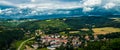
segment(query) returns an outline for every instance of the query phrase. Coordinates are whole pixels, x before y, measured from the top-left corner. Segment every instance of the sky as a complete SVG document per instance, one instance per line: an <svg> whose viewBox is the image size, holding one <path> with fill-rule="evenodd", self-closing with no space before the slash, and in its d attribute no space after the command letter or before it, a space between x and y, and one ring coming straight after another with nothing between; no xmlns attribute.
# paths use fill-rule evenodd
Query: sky
<svg viewBox="0 0 120 50"><path fill-rule="evenodd" d="M120 4L120 0L0 0L0 5L1 3L4 4L16 6L21 8L26 7L33 7L31 8L40 7L44 7L49 8L49 7L53 8L57 7L55 8L59 7L64 8L64 7L73 8L77 8L75 7L79 8L77 7L82 8L83 8L83 11L90 11L94 9L93 7L97 6L100 7L107 9L110 9L118 6L118 8Z"/></svg>
<svg viewBox="0 0 120 50"><path fill-rule="evenodd" d="M82 13L87 13L91 12L94 13L92 12L98 13L96 12L102 13L100 12L104 13L105 12L109 13L120 14L120 0L0 0L0 5L14 6L18 8L17 10L21 13L22 13L20 9L29 8L31 8L32 9L30 13L32 12L33 14L37 13L35 14L39 13L44 14L45 13L50 14L57 13L55 12L58 12L53 10L62 9L82 9ZM0 14L5 14L6 12L7 16L9 12L10 14L10 12L15 14L17 12L12 11L15 9L7 9L1 10L0 8ZM65 13L63 12L68 13L71 11L62 11L64 12L59 11L59 13ZM48 11L49 10L51 9L54 11ZM48 12L45 11L47 10ZM44 13L42 13L43 12L44 10Z"/></svg>

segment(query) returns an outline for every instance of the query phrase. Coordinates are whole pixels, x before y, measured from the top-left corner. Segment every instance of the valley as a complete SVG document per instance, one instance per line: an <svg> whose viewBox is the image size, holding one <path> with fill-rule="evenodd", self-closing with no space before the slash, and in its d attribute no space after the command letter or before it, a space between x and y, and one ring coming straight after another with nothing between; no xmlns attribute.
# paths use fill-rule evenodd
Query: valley
<svg viewBox="0 0 120 50"><path fill-rule="evenodd" d="M18 49L19 50L30 49L30 48L34 50L35 49L39 50L44 49L49 49L53 48L57 50L66 49L70 49L70 48L66 46L70 45L72 47L71 49L87 50L90 46L88 45L92 45L94 44L90 42L93 42L97 45L93 47L95 47L102 42L105 43L110 41L112 46L113 41L120 38L120 23L118 19L118 16L117 18L105 17L98 17L92 16L94 17L77 17L61 18L47 19L43 20L33 19L27 19L15 20L1 19L0 24L0 36L2 40L0 42L0 48L1 50L5 50L9 48L10 50L14 50ZM59 40L63 40L64 43L66 43L65 48L63 48L62 43L63 42L59 42ZM27 41L27 42L24 43L24 45L20 46L26 39ZM57 44L50 44L48 43L53 43L51 42L58 42ZM57 47L50 47L56 45L54 46L59 45L61 46ZM27 39L32 38L32 37L36 37L30 40L27 40ZM45 42L43 41L45 40L49 40L51 41ZM76 39L79 41L74 41L74 39ZM106 44L107 46L104 47L108 47L110 46ZM46 39L48 38L47 37L51 38L50 39ZM56 41L54 40L57 39L58 41ZM102 47L103 47L105 46L100 45ZM111 49L113 49L114 48L109 48ZM44 39L42 40L40 40L40 39ZM45 44L46 43L46 45L42 45ZM20 47L20 49L17 48ZM50 40L51 39L54 39L52 40ZM117 42L119 41L114 41ZM76 44L77 46L74 45ZM57 38L55 38L56 36ZM58 37L59 36L61 37ZM4 38L6 39L3 39ZM74 43L71 43L72 42Z"/></svg>

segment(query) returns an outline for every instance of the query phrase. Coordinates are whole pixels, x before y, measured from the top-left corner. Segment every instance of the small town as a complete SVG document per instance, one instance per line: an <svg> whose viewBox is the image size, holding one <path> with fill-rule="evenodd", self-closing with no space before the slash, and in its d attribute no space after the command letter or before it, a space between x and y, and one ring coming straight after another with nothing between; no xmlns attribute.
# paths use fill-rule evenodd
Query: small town
<svg viewBox="0 0 120 50"><path fill-rule="evenodd" d="M105 38L99 39L100 38L96 35L91 35L93 36L88 35L84 35L78 36L80 35L76 36L78 35L73 36L69 35L71 36L67 35L62 35L55 33L57 34L55 34L41 35L44 34L41 30L36 30L36 34L35 32L36 37L35 38L35 42L31 44L26 47L25 46L25 50L29 50L30 48L27 47L30 46L31 46L32 49L35 50L39 48L47 48L49 50L57 50L55 49L60 50L62 49L67 50L75 50L73 49L78 50L78 48L86 47L87 46L87 42L101 41L99 40L104 41L109 40Z"/></svg>

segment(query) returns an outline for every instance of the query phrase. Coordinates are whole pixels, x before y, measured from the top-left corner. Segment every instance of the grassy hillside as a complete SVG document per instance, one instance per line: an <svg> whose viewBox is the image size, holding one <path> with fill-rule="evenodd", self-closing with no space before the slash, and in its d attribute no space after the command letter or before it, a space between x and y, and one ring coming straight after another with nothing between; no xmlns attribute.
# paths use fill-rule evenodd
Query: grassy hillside
<svg viewBox="0 0 120 50"><path fill-rule="evenodd" d="M69 26L62 21L58 19L54 19L50 20L46 20L38 21L26 22L19 25L20 29L21 27L27 30L33 31L37 29L40 29L44 31L45 32L49 33L53 33L57 32L62 31L69 27Z"/></svg>
<svg viewBox="0 0 120 50"><path fill-rule="evenodd" d="M89 29L94 28L109 27L115 27L120 28L120 22L115 21L115 19L108 18L102 17L73 17L69 18L65 18L55 19L42 20L29 22L25 22L19 25L18 26L18 27L23 28L25 29L35 31L33 30L40 29L46 31L44 32L49 32L50 33L54 31L55 32L63 31L64 30L68 30L67 28L69 28L69 30L74 30L79 30L83 28L88 28Z"/></svg>

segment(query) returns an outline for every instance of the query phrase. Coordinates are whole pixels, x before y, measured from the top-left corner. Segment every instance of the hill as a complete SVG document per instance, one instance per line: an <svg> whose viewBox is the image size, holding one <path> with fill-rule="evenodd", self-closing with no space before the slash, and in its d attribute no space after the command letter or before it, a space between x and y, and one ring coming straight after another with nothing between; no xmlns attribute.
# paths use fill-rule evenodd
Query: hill
<svg viewBox="0 0 120 50"><path fill-rule="evenodd" d="M119 22L114 19L109 18L105 17L73 17L69 18L64 18L54 19L42 20L36 21L24 22L18 25L18 27L33 31L34 30L39 29L50 32L48 30L53 31L55 32L53 33L62 31L67 30L68 27L69 29L70 30L79 30L83 28L89 28L87 29L94 28L109 27L113 27L120 28L120 22Z"/></svg>

